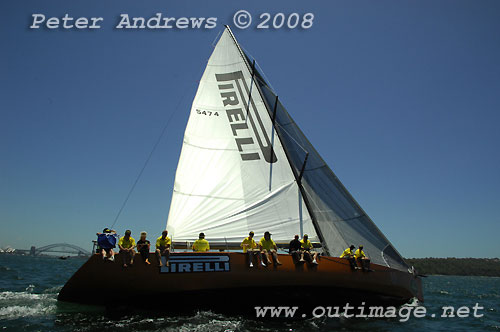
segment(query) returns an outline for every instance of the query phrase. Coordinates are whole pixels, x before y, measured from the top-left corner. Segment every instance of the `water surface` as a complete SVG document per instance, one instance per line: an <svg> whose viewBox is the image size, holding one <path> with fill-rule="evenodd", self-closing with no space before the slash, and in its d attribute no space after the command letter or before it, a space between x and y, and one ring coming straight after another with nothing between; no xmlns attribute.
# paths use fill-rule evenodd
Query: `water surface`
<svg viewBox="0 0 500 332"><path fill-rule="evenodd" d="M0 330L5 331L98 331L111 327L114 331L233 331L331 331L335 330L348 331L443 331L447 330L462 331L500 331L500 278L482 277L432 276L423 279L425 301L424 306L429 314L424 318L411 318L405 322L400 322L400 318L320 318L294 322L272 321L261 321L235 316L228 316L205 311L185 316L172 315L168 313L132 312L109 313L104 308L57 302L57 294L64 284L77 269L84 263L86 259L76 258L61 260L56 258L0 255ZM477 311L485 316L478 318L471 317L465 318L440 318L442 306L453 306L457 308L463 306L473 307L477 303L485 309Z"/></svg>

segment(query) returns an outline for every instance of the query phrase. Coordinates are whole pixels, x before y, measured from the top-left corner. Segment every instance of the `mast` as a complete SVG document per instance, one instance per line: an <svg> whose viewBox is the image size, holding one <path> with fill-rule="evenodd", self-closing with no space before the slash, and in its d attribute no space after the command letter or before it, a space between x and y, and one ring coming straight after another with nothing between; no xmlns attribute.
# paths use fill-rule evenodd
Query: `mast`
<svg viewBox="0 0 500 332"><path fill-rule="evenodd" d="M288 164L291 170L296 182L307 209L312 221L313 226L320 241L323 249L329 256L329 248L325 242L324 237L315 217L312 211L311 205L308 198L305 190L302 185L301 179L307 160L307 156L304 162L302 169L301 174L298 174L292 165L290 158L289 153L285 147L283 149L287 158ZM248 69L253 79L254 75L255 67L250 65L245 54L238 43L229 26L224 25L236 46ZM258 84L254 83L262 99L267 110L268 116L275 113L271 111L271 108L263 94ZM275 122L275 116L273 115L272 119L271 117L273 129L280 140L282 142L279 132L276 127ZM277 107L278 103L278 98L276 98L275 105L273 106ZM270 148L274 150L274 145Z"/></svg>

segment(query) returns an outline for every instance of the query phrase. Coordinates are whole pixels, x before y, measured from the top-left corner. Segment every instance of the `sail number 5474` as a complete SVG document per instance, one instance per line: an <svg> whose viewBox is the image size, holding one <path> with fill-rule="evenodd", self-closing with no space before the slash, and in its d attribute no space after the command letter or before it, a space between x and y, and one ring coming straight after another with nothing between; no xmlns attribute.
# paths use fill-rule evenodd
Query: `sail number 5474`
<svg viewBox="0 0 500 332"><path fill-rule="evenodd" d="M219 113L217 111L213 112L214 111L208 111L196 109L196 113L200 115L213 116L219 116Z"/></svg>

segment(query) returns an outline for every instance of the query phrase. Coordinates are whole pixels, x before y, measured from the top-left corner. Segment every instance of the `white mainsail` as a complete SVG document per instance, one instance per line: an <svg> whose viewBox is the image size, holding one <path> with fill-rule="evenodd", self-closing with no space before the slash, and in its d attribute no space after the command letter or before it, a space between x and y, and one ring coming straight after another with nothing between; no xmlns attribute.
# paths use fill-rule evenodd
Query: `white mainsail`
<svg viewBox="0 0 500 332"><path fill-rule="evenodd" d="M270 231L275 241L288 243L294 235L307 233L313 242L319 240L279 137L275 133L272 120L261 96L256 88L252 70L229 30L225 29L210 58L199 85L190 113L176 174L167 227L174 241L194 241L200 232L204 232L209 240L216 242L238 243L253 230L259 239L265 231Z"/></svg>

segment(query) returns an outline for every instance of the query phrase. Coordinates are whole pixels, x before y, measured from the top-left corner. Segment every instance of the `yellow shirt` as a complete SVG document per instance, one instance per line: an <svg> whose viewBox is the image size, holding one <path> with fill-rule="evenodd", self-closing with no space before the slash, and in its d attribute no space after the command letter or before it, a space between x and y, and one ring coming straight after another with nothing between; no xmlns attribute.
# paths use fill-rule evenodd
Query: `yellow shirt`
<svg viewBox="0 0 500 332"><path fill-rule="evenodd" d="M121 237L118 244L122 247L127 249L135 246L136 245L135 240L135 239L131 237L130 236L128 240L123 237Z"/></svg>
<svg viewBox="0 0 500 332"><path fill-rule="evenodd" d="M364 254L363 250L358 249L356 250L354 255L356 259L361 258L362 258L366 257L365 252Z"/></svg>
<svg viewBox="0 0 500 332"><path fill-rule="evenodd" d="M349 257L353 255L352 250L350 248L346 248L348 249L345 249L343 253L341 254L340 258L347 257L345 256Z"/></svg>
<svg viewBox="0 0 500 332"><path fill-rule="evenodd" d="M307 240L307 242L303 241L305 240L303 239L299 242L301 242L301 245L302 249L312 249L313 247L312 242L311 244L310 240Z"/></svg>
<svg viewBox="0 0 500 332"><path fill-rule="evenodd" d="M257 244L253 238L247 237L242 241L241 246L243 249L243 253L246 253L248 249L253 249L257 248ZM246 247L245 245L246 243Z"/></svg>
<svg viewBox="0 0 500 332"><path fill-rule="evenodd" d="M269 250L274 249L275 245L276 246L275 242L271 239L267 240L263 237L260 241L259 243L262 247L262 249Z"/></svg>
<svg viewBox="0 0 500 332"><path fill-rule="evenodd" d="M171 240L168 236L163 239L161 235L160 237L157 238L156 243L156 249L160 249L158 248L162 247L166 248L168 246L166 245L171 245Z"/></svg>
<svg viewBox="0 0 500 332"><path fill-rule="evenodd" d="M203 239L197 239L193 244L192 249L197 252L204 252L210 250L209 242L207 240Z"/></svg>

